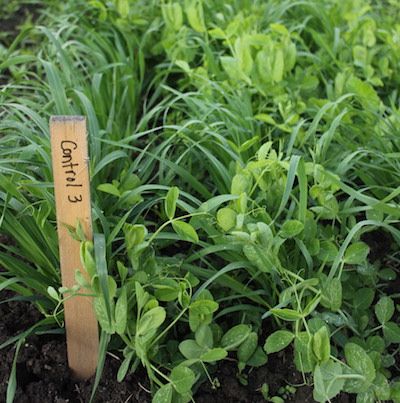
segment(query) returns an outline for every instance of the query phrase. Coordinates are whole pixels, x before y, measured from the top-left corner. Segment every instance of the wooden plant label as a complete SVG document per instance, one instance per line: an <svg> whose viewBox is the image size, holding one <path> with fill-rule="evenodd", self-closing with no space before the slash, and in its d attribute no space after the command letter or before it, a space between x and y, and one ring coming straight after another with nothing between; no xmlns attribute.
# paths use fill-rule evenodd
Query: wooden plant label
<svg viewBox="0 0 400 403"><path fill-rule="evenodd" d="M78 268L87 279L87 273L83 270L80 258L80 243L72 238L66 226L76 227L80 221L87 239L92 239L90 189L88 166L88 149L87 142L86 121L83 116L53 116L50 120L50 129L56 208L62 282L63 287L71 288L75 283L75 272ZM98 356L98 326L94 311L91 297L85 296L76 296L65 301L64 306L67 346L68 363L75 377L85 379L93 375L96 369Z"/></svg>

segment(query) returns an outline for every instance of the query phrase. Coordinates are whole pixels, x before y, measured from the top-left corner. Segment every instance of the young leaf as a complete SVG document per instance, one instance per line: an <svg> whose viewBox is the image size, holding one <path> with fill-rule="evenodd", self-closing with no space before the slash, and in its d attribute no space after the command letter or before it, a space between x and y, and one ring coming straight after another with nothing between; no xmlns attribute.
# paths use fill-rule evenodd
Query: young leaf
<svg viewBox="0 0 400 403"><path fill-rule="evenodd" d="M280 309L278 308L274 308L269 311L273 314L281 319L288 321L296 321L302 318L304 316L300 313L292 309L284 308Z"/></svg>
<svg viewBox="0 0 400 403"><path fill-rule="evenodd" d="M173 221L172 224L173 228L178 235L184 240L186 240L194 243L198 243L199 239L197 234L193 227L189 224L182 221Z"/></svg>
<svg viewBox="0 0 400 403"><path fill-rule="evenodd" d="M342 302L342 284L340 278L336 277L329 281L324 287L322 291L321 300L321 304L325 307L329 309L334 312L338 311L340 309Z"/></svg>
<svg viewBox="0 0 400 403"><path fill-rule="evenodd" d="M322 326L314 335L313 340L313 351L319 362L322 363L328 361L330 357L330 340L328 330L326 326Z"/></svg>
<svg viewBox="0 0 400 403"><path fill-rule="evenodd" d="M389 321L392 317L395 311L395 308L393 300L389 297L385 296L381 297L375 306L375 313L378 320L381 324L383 324Z"/></svg>
<svg viewBox="0 0 400 403"><path fill-rule="evenodd" d="M166 317L166 310L162 307L155 307L146 312L140 319L137 330L137 335L144 335L159 327L164 321Z"/></svg>
<svg viewBox="0 0 400 403"><path fill-rule="evenodd" d="M97 190L113 195L119 197L121 196L121 194L118 188L112 184L110 183L105 183L97 186Z"/></svg>
<svg viewBox="0 0 400 403"><path fill-rule="evenodd" d="M282 49L277 48L275 52L273 65L272 72L272 77L273 81L277 83L281 81L282 81L283 77L284 67L284 55Z"/></svg>
<svg viewBox="0 0 400 403"><path fill-rule="evenodd" d="M256 332L251 332L247 338L239 347L237 352L237 356L239 361L245 363L250 359L255 352L257 348L258 344L258 336Z"/></svg>
<svg viewBox="0 0 400 403"><path fill-rule="evenodd" d="M299 332L296 336L294 340L294 362L296 367L299 371L308 372L312 371L315 366L315 358L312 351L312 336L306 332Z"/></svg>
<svg viewBox="0 0 400 403"><path fill-rule="evenodd" d="M132 249L143 242L148 232L145 226L139 224L131 225L133 224L129 224L125 223L123 227L125 242L127 249Z"/></svg>
<svg viewBox="0 0 400 403"><path fill-rule="evenodd" d="M268 360L267 354L266 354L260 346L259 345L254 353L247 362L246 364L249 366L254 367L260 367L266 364Z"/></svg>
<svg viewBox="0 0 400 403"><path fill-rule="evenodd" d="M395 343L399 344L400 342L400 329L399 325L393 322L388 322L384 324L383 328L383 332L384 338L387 343Z"/></svg>
<svg viewBox="0 0 400 403"><path fill-rule="evenodd" d="M208 348L212 348L213 346L213 334L211 329L208 325L204 324L201 324L195 333L195 339L198 344L202 347Z"/></svg>
<svg viewBox="0 0 400 403"><path fill-rule="evenodd" d="M204 353L200 356L200 360L204 362L213 362L218 361L224 359L227 355L228 354L226 350L222 348L214 348Z"/></svg>
<svg viewBox="0 0 400 403"><path fill-rule="evenodd" d="M171 384L168 384L164 385L157 391L152 400L152 403L170 403L172 402L172 398L173 388Z"/></svg>
<svg viewBox="0 0 400 403"><path fill-rule="evenodd" d="M218 303L212 300L204 299L198 299L192 303L189 308L189 322L190 328L194 333L202 323L208 325L212 322L212 315L218 308Z"/></svg>
<svg viewBox="0 0 400 403"><path fill-rule="evenodd" d="M221 346L229 351L233 350L246 340L250 333L251 329L249 325L244 324L240 324L233 327L226 332L223 336L221 340Z"/></svg>
<svg viewBox="0 0 400 403"><path fill-rule="evenodd" d="M366 243L362 242L356 242L349 246L346 251L344 257L344 262L348 264L361 264L365 263L365 262L370 250L368 245Z"/></svg>
<svg viewBox="0 0 400 403"><path fill-rule="evenodd" d="M180 394L184 394L190 392L194 383L195 379L195 375L193 371L189 368L184 366L179 366L174 368L171 372L170 377L171 382L176 391Z"/></svg>
<svg viewBox="0 0 400 403"><path fill-rule="evenodd" d="M202 3L200 0L185 0L185 10L189 23L194 30L201 33L205 32L206 28L205 26L204 19Z"/></svg>
<svg viewBox="0 0 400 403"><path fill-rule="evenodd" d="M176 205L179 195L179 188L175 187L171 187L166 195L164 207L165 209L165 213L169 220L171 220L174 218L176 209Z"/></svg>
<svg viewBox="0 0 400 403"><path fill-rule="evenodd" d="M233 210L229 208L221 208L217 213L217 221L219 226L226 232L235 227L236 225L236 212Z"/></svg>
<svg viewBox="0 0 400 403"><path fill-rule="evenodd" d="M347 392L353 393L366 392L371 385L375 377L376 373L373 361L371 359L362 347L354 343L347 343L345 346L345 355L347 363L355 372L363 377L362 379L349 379L346 383L345 387Z"/></svg>
<svg viewBox="0 0 400 403"><path fill-rule="evenodd" d="M269 354L275 353L280 351L287 347L293 340L295 336L293 333L285 330L278 330L268 336L264 345L264 350Z"/></svg>
<svg viewBox="0 0 400 403"><path fill-rule="evenodd" d="M54 287L50 286L47 288L47 292L51 298L56 299L54 300L59 301L59 299L60 299L58 294Z"/></svg>
<svg viewBox="0 0 400 403"><path fill-rule="evenodd" d="M207 351L207 349L198 345L195 340L190 339L182 341L179 345L179 350L183 356L187 359L198 359L203 354Z"/></svg>
<svg viewBox="0 0 400 403"><path fill-rule="evenodd" d="M342 366L338 363L330 360L320 365L316 365L314 372L314 389L313 394L314 400L323 403L330 400L338 394L339 394L342 389L344 385L344 379L341 378L342 372Z"/></svg>
<svg viewBox="0 0 400 403"><path fill-rule="evenodd" d="M279 235L283 238L290 238L294 237L298 235L302 232L304 228L304 224L301 222L297 220L287 220L282 226Z"/></svg>
<svg viewBox="0 0 400 403"><path fill-rule="evenodd" d="M389 400L390 398L390 386L387 379L382 373L378 372L374 380L372 389L373 388L375 396L378 400L385 401Z"/></svg>
<svg viewBox="0 0 400 403"><path fill-rule="evenodd" d="M130 364L132 359L134 355L134 351L130 351L121 364L117 374L117 381L120 382L124 379L129 369Z"/></svg>

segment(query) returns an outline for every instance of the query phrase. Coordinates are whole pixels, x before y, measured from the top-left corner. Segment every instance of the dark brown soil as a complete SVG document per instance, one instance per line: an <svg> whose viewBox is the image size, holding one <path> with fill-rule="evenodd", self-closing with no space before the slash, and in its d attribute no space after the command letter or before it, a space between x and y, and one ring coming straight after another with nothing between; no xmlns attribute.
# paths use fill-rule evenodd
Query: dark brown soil
<svg viewBox="0 0 400 403"><path fill-rule="evenodd" d="M14 403L84 403L89 402L92 390L93 380L79 382L72 380L70 372L67 365L65 340L63 335L29 336L19 353L17 364L17 390ZM116 376L120 361L108 355L101 382L98 388L96 402L120 403L125 402L151 402L150 394L144 389L148 387L145 375L129 376L121 383L117 383ZM22 302L0 303L0 344L25 330L39 320L41 316L31 304ZM15 352L14 346L0 350L0 403L6 402L6 393L8 380ZM12 293L0 293L0 301L8 299Z"/></svg>
<svg viewBox="0 0 400 403"><path fill-rule="evenodd" d="M269 396L279 396L283 398L286 403L308 403L315 402L312 396L313 388L307 384L307 379L304 380L302 374L295 369L293 362L292 352L288 350L270 356L269 362L264 366L253 370L246 376L248 384L245 387L239 380L236 362L225 361L219 365L218 370L212 376L217 378L221 386L213 390L210 383L204 383L199 389L195 397L195 403L262 403L266 402L260 391L263 384L267 383L269 387ZM355 401L354 397L346 394L341 394L331 402L349 403ZM294 386L293 393L281 390L287 386Z"/></svg>

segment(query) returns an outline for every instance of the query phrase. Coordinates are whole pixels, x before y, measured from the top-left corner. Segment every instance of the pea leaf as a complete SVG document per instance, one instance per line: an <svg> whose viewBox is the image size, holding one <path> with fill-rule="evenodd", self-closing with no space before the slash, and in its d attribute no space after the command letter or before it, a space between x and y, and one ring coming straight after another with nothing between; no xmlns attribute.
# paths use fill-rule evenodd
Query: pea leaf
<svg viewBox="0 0 400 403"><path fill-rule="evenodd" d="M375 396L378 400L386 401L390 399L390 387L389 383L387 379L381 372L377 373L376 377L373 383L373 388Z"/></svg>
<svg viewBox="0 0 400 403"><path fill-rule="evenodd" d="M233 177L231 187L231 194L236 195L242 195L240 194L245 193L248 191L251 184L251 178L246 175L242 174L237 174Z"/></svg>
<svg viewBox="0 0 400 403"><path fill-rule="evenodd" d="M292 238L298 235L302 232L304 228L304 224L301 222L297 220L288 220L282 225L279 235L283 238Z"/></svg>
<svg viewBox="0 0 400 403"><path fill-rule="evenodd" d="M198 344L203 347L210 348L212 348L213 344L213 334L211 329L208 325L204 324L201 324L195 333L195 339Z"/></svg>
<svg viewBox="0 0 400 403"><path fill-rule="evenodd" d="M105 183L97 186L97 190L113 195L119 197L121 196L121 194L118 188L112 184L110 183Z"/></svg>
<svg viewBox="0 0 400 403"><path fill-rule="evenodd" d="M184 240L186 240L190 242L197 243L199 240L197 233L191 225L185 222L181 221L173 221L172 224L173 228L178 235Z"/></svg>
<svg viewBox="0 0 400 403"><path fill-rule="evenodd" d="M360 264L365 263L365 262L370 251L369 247L366 243L362 242L356 242L349 246L346 251L344 257L344 262L348 264Z"/></svg>
<svg viewBox="0 0 400 403"><path fill-rule="evenodd" d="M375 313L378 320L381 324L383 324L389 321L392 317L395 311L395 308L393 300L389 297L385 296L381 297L375 306Z"/></svg>
<svg viewBox="0 0 400 403"><path fill-rule="evenodd" d="M400 343L400 329L399 325L393 322L388 322L384 324L383 331L384 339L389 343Z"/></svg>
<svg viewBox="0 0 400 403"><path fill-rule="evenodd" d="M180 394L184 394L190 392L195 381L195 375L193 371L189 368L183 365L176 367L171 371L170 378L172 384L176 391Z"/></svg>
<svg viewBox="0 0 400 403"><path fill-rule="evenodd" d="M313 351L319 362L325 362L329 360L330 356L330 342L329 333L327 327L323 326L314 334L313 339Z"/></svg>
<svg viewBox="0 0 400 403"><path fill-rule="evenodd" d="M251 243L243 245L243 252L248 260L255 265L256 265L259 270L263 272L272 272L279 262L274 261L271 253L265 248L259 246L259 245Z"/></svg>
<svg viewBox="0 0 400 403"><path fill-rule="evenodd" d="M140 319L136 335L144 335L159 327L164 321L166 317L166 310L162 307L155 307L146 312Z"/></svg>
<svg viewBox="0 0 400 403"><path fill-rule="evenodd" d="M285 308L280 309L278 308L274 308L269 311L273 314L281 319L288 321L296 321L302 318L302 314L297 311L291 309Z"/></svg>
<svg viewBox="0 0 400 403"><path fill-rule="evenodd" d="M233 327L226 332L223 336L221 340L221 346L229 351L233 350L237 347L249 336L251 330L250 325L240 324Z"/></svg>
<svg viewBox="0 0 400 403"><path fill-rule="evenodd" d="M195 340L190 339L182 341L179 345L179 350L183 356L187 359L199 359L206 351L207 353L207 349L197 344Z"/></svg>
<svg viewBox="0 0 400 403"><path fill-rule="evenodd" d="M354 308L358 310L365 310L369 308L373 301L375 293L373 289L369 288L362 288L358 290L355 292L353 300L354 300Z"/></svg>
<svg viewBox="0 0 400 403"><path fill-rule="evenodd" d="M253 65L253 60L252 58L249 44L245 37L238 37L235 42L235 52L238 62L240 70L246 75L250 75Z"/></svg>
<svg viewBox="0 0 400 403"><path fill-rule="evenodd" d="M278 330L268 336L264 345L264 350L269 354L275 353L280 351L287 347L293 340L295 336L293 333L285 330Z"/></svg>
<svg viewBox="0 0 400 403"><path fill-rule="evenodd" d="M258 344L258 336L256 332L251 332L247 338L239 347L237 352L237 356L239 361L245 363L250 359L255 352L257 348Z"/></svg>
<svg viewBox="0 0 400 403"><path fill-rule="evenodd" d="M256 351L254 353L247 362L247 365L254 367L259 367L265 365L268 359L267 356L263 350L259 345L256 349Z"/></svg>
<svg viewBox="0 0 400 403"><path fill-rule="evenodd" d="M282 49L277 48L275 52L273 65L272 72L272 77L273 81L278 83L278 82L282 81L283 77L284 69L284 54L282 50Z"/></svg>
<svg viewBox="0 0 400 403"><path fill-rule="evenodd" d="M172 398L173 388L171 384L168 384L164 385L157 391L152 400L152 403L170 403L172 402Z"/></svg>
<svg viewBox="0 0 400 403"><path fill-rule="evenodd" d="M122 382L122 381L125 377L129 369L130 364L132 359L134 355L134 351L130 351L123 361L119 368L117 375L117 378L118 382Z"/></svg>
<svg viewBox="0 0 400 403"><path fill-rule="evenodd" d="M226 350L222 348L214 348L204 353L200 356L200 360L204 362L213 362L218 361L224 359L227 355L228 354Z"/></svg>
<svg viewBox="0 0 400 403"><path fill-rule="evenodd" d="M171 187L168 192L166 196L164 206L165 212L167 217L171 220L174 218L176 209L176 205L179 195L179 188L175 187Z"/></svg>
<svg viewBox="0 0 400 403"><path fill-rule="evenodd" d="M314 387L313 394L314 400L320 402L324 402L329 401L338 394L339 394L342 389L344 385L344 379L340 378L342 374L342 366L338 363L337 363L330 360L320 365L316 365L314 372Z"/></svg>
<svg viewBox="0 0 400 403"><path fill-rule="evenodd" d="M355 373L362 376L362 379L351 379L347 381L345 387L347 392L354 393L366 392L371 385L375 377L376 373L373 361L371 359L362 347L357 344L349 342L345 346L345 356L347 363L352 369Z"/></svg>
<svg viewBox="0 0 400 403"><path fill-rule="evenodd" d="M315 366L315 358L312 351L312 336L306 332L299 332L296 336L294 342L294 362L296 367L299 371L308 372L312 371Z"/></svg>
<svg viewBox="0 0 400 403"><path fill-rule="evenodd" d="M194 30L198 32L205 32L206 28L205 27L203 11L202 5L201 1L197 0L185 0L185 10L189 23Z"/></svg>
<svg viewBox="0 0 400 403"><path fill-rule="evenodd" d="M228 231L236 226L236 212L233 210L229 208L221 208L217 213L217 220L218 224L224 231Z"/></svg>
<svg viewBox="0 0 400 403"><path fill-rule="evenodd" d="M334 278L327 282L324 286L322 291L321 300L321 304L325 307L329 309L334 312L339 310L341 306L342 302L342 284L340 278Z"/></svg>
<svg viewBox="0 0 400 403"><path fill-rule="evenodd" d="M189 307L189 322L190 328L194 333L202 323L207 325L211 323L212 319L212 315L218 308L218 303L212 300L204 299L198 299L192 303Z"/></svg>

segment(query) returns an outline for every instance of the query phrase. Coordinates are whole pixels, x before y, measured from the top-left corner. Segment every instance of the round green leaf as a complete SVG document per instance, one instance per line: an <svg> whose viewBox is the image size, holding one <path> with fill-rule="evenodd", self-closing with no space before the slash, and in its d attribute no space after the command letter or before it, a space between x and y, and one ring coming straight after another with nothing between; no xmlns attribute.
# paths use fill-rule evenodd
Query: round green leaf
<svg viewBox="0 0 400 403"><path fill-rule="evenodd" d="M195 379L195 375L193 371L189 368L185 366L179 366L174 368L171 372L170 379L175 390L180 394L184 394L190 392L194 383Z"/></svg>
<svg viewBox="0 0 400 403"><path fill-rule="evenodd" d="M349 246L346 251L344 257L344 262L348 264L360 264L365 263L365 262L370 250L369 246L366 243L362 242L356 242Z"/></svg>
<svg viewBox="0 0 400 403"><path fill-rule="evenodd" d="M346 391L351 393L355 393L366 392L371 385L375 377L376 373L373 361L371 359L362 347L357 344L353 343L347 343L345 346L345 354L346 360L348 364L356 374L362 375L364 379L351 379L347 381L346 386Z"/></svg>
<svg viewBox="0 0 400 403"><path fill-rule="evenodd" d="M178 235L184 240L191 241L189 242L197 243L199 240L197 233L191 225L185 222L181 221L173 221L172 224L173 228Z"/></svg>
<svg viewBox="0 0 400 403"><path fill-rule="evenodd" d="M304 228L304 224L301 222L297 220L287 220L282 226L279 235L283 238L290 238L294 237L298 235L302 232Z"/></svg>
<svg viewBox="0 0 400 403"><path fill-rule="evenodd" d="M233 350L237 347L249 336L251 330L250 325L240 324L235 326L227 331L223 336L221 340L221 346L227 350Z"/></svg>
<svg viewBox="0 0 400 403"><path fill-rule="evenodd" d="M278 330L267 337L266 341L264 345L264 350L269 354L281 351L285 348L291 343L295 336L293 333L285 330Z"/></svg>
<svg viewBox="0 0 400 403"><path fill-rule="evenodd" d="M381 297L375 306L375 313L378 320L381 324L383 324L389 321L392 317L395 311L395 308L393 300L389 297L387 296L383 296L385 297Z"/></svg>
<svg viewBox="0 0 400 403"><path fill-rule="evenodd" d="M389 343L400 343L400 329L399 325L393 322L388 322L384 324L383 331L384 336L385 340Z"/></svg>
<svg viewBox="0 0 400 403"><path fill-rule="evenodd" d="M224 231L228 231L236 226L236 212L233 210L229 208L221 208L217 213L217 221L219 225Z"/></svg>
<svg viewBox="0 0 400 403"><path fill-rule="evenodd" d="M166 384L168 385L164 385L157 391L152 400L152 403L171 403L172 401L172 395L173 389L171 384Z"/></svg>

